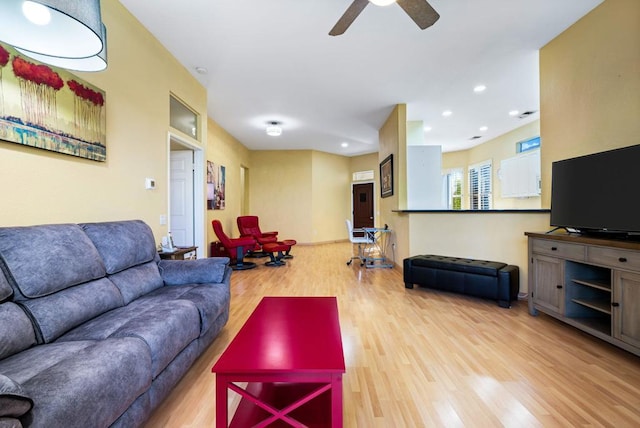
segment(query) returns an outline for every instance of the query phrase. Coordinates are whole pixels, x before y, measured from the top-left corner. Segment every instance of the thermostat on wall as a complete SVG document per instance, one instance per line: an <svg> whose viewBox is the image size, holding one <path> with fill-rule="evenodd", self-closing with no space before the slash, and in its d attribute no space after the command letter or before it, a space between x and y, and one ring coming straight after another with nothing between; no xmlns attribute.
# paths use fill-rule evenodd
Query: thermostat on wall
<svg viewBox="0 0 640 428"><path fill-rule="evenodd" d="M146 178L145 181L145 189L155 189L156 185L155 179L151 178Z"/></svg>

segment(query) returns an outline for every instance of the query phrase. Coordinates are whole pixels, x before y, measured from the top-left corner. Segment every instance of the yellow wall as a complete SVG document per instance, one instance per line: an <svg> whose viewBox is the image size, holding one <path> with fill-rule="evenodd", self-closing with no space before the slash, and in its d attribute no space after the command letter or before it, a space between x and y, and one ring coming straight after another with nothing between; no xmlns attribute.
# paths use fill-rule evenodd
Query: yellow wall
<svg viewBox="0 0 640 428"><path fill-rule="evenodd" d="M346 229L343 221L349 216L350 208L349 190L351 181L349 158L315 151L250 151L250 203L253 215L259 215L261 228L278 231L281 239L293 238L302 244L330 242L346 239Z"/></svg>
<svg viewBox="0 0 640 428"><path fill-rule="evenodd" d="M250 197L251 215L259 215L261 229L279 231L279 237L284 239L291 238L303 243L313 242L312 206L312 151L250 151Z"/></svg>
<svg viewBox="0 0 640 428"><path fill-rule="evenodd" d="M378 219L378 226L387 224L392 231L390 242L392 250L394 264L401 265L403 259L409 257L410 241L408 216L392 211L406 208L407 201L406 182L406 151L407 129L406 105L400 104L395 106L385 123L379 131L379 147L378 159L381 163L389 154L393 154L393 180L394 194L389 197L379 199L380 215Z"/></svg>
<svg viewBox="0 0 640 428"><path fill-rule="evenodd" d="M242 215L241 208L243 191L241 183L241 166L250 169L250 153L248 149L221 127L213 120L209 118L207 133L207 160L217 165L225 165L225 210L207 210L207 246L210 242L218 240L213 231L211 223L214 218L221 221L223 229L228 236L233 237L239 236L236 220L238 216Z"/></svg>
<svg viewBox="0 0 640 428"><path fill-rule="evenodd" d="M540 50L541 95L541 109L543 206L550 206L551 165L553 161L616 148L639 144L640 122L640 0L607 0Z"/></svg>
<svg viewBox="0 0 640 428"><path fill-rule="evenodd" d="M442 153L442 169L462 168L463 172L463 209L469 209L468 186L468 166L488 160L492 160L493 170L493 209L541 209L541 197L521 198L501 198L502 185L498 173L502 160L516 156L516 143L525 140L535 137L540 136L540 121L537 120L484 143L463 151Z"/></svg>
<svg viewBox="0 0 640 428"><path fill-rule="evenodd" d="M78 76L106 92L107 161L103 163L81 159L0 141L0 192L3 196L0 211L0 224L4 226L68 222L100 221L138 218L145 221L151 226L158 241L160 236L166 234L166 227L159 224L160 215L168 213L167 170L169 119L169 94L174 93L204 118L206 117L206 91L128 12L119 2L109 1L102 4L103 18L108 29L109 66L106 71L98 73L77 73ZM145 190L145 177L156 178L157 190Z"/></svg>
<svg viewBox="0 0 640 428"><path fill-rule="evenodd" d="M329 242L343 240L347 234L344 220L350 218L351 206L350 188L351 184L350 161L347 157L322 152L312 151L312 200L313 238L312 242L316 243Z"/></svg>

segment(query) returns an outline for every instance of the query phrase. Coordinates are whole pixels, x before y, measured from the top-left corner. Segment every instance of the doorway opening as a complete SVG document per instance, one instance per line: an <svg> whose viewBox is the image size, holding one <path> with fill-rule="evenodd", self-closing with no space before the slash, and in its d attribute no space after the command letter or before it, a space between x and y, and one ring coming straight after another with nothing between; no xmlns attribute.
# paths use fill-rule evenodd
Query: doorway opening
<svg viewBox="0 0 640 428"><path fill-rule="evenodd" d="M353 225L354 229L369 227L374 227L375 221L375 213L374 182L361 182L357 183L352 183L352 205ZM353 236L358 236L356 232Z"/></svg>
<svg viewBox="0 0 640 428"><path fill-rule="evenodd" d="M174 134L169 133L168 144L168 231L170 231L177 246L194 246L199 247L198 258L206 257L206 233L204 215L204 154L202 148Z"/></svg>

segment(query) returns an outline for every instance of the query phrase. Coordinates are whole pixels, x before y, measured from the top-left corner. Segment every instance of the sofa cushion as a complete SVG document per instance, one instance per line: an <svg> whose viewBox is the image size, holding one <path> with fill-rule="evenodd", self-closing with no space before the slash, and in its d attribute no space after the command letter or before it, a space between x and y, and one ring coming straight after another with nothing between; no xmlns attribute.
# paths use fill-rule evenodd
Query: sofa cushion
<svg viewBox="0 0 640 428"><path fill-rule="evenodd" d="M155 241L150 226L139 220L81 224L81 226L94 244L103 259L108 274L113 274L134 266L149 262L158 257Z"/></svg>
<svg viewBox="0 0 640 428"><path fill-rule="evenodd" d="M25 392L33 399L34 407L22 420L26 426L51 427L69 427L73 426L100 427L110 426L132 403L151 386L151 359L148 348L143 341L137 338L118 338L96 342L92 341L60 342L37 346L0 362L0 371L20 383Z"/></svg>
<svg viewBox="0 0 640 428"><path fill-rule="evenodd" d="M413 266L417 266L461 272L492 276L497 276L500 269L507 265L501 262L497 262L462 258L433 255L421 255L412 257L410 259Z"/></svg>
<svg viewBox="0 0 640 428"><path fill-rule="evenodd" d="M2 302L8 299L13 295L13 291L11 287L3 273L1 269L0 270L0 302Z"/></svg>
<svg viewBox="0 0 640 428"><path fill-rule="evenodd" d="M105 276L105 269L99 254L91 241L78 225L66 224L62 225L48 225L0 228L0 264L8 281L26 298L38 298L78 284Z"/></svg>
<svg viewBox="0 0 640 428"><path fill-rule="evenodd" d="M128 304L132 301L164 285L156 262L152 261L138 266L133 267L109 276L109 279L119 288L124 300L124 304Z"/></svg>
<svg viewBox="0 0 640 428"><path fill-rule="evenodd" d="M48 296L21 302L22 307L28 312L35 325L37 337L40 343L49 343L67 331L101 314L124 304L122 297L117 287L106 278L93 281L72 287Z"/></svg>
<svg viewBox="0 0 640 428"><path fill-rule="evenodd" d="M36 344L36 339L32 324L30 320L23 310L17 304L10 302L6 302L0 305L0 360L26 349Z"/></svg>
<svg viewBox="0 0 640 428"><path fill-rule="evenodd" d="M149 348L152 359L152 374L154 378L191 342L198 338L200 330L200 318L198 310L191 301L165 299L159 300L147 300L140 298L126 306L115 309L87 322L59 338L58 341L95 340L103 340L107 338L114 338L135 337L143 340Z"/></svg>
<svg viewBox="0 0 640 428"><path fill-rule="evenodd" d="M163 287L148 294L139 299L140 303L149 304L153 302L175 301L184 300L193 303L198 310L200 318L200 336L204 336L214 323L224 311L228 309L230 300L230 290L227 282L216 284L187 284L179 286L171 286Z"/></svg>
<svg viewBox="0 0 640 428"><path fill-rule="evenodd" d="M20 385L9 377L0 374L0 417L8 417L17 418L27 413L32 408L33 404L32 399L28 396Z"/></svg>

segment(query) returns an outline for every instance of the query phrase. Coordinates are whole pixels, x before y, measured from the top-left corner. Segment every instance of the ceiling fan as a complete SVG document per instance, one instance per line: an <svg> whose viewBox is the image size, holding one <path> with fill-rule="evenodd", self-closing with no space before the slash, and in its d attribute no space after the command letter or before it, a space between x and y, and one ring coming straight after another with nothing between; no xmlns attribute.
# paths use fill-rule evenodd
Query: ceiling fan
<svg viewBox="0 0 640 428"><path fill-rule="evenodd" d="M384 6L396 2L422 30L431 26L438 20L440 16L426 0L354 0L328 34L334 36L343 34L370 2L380 6Z"/></svg>

